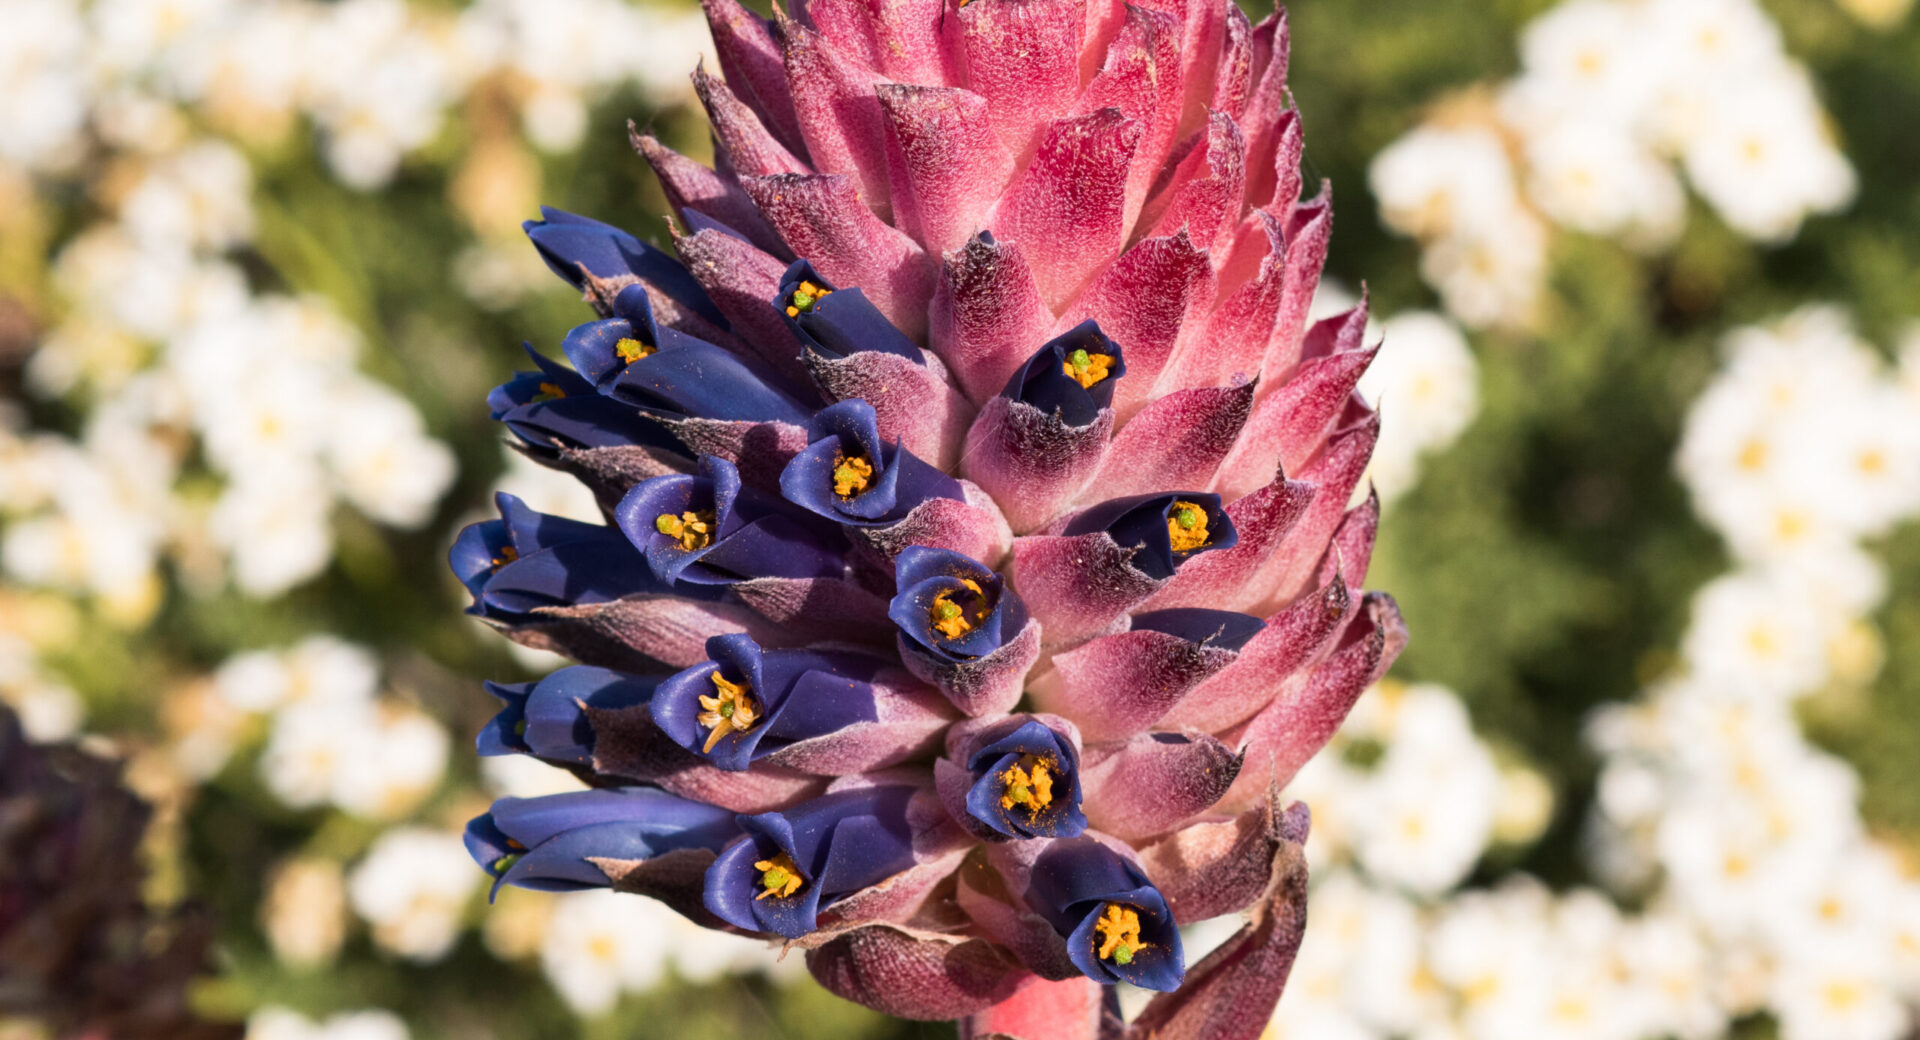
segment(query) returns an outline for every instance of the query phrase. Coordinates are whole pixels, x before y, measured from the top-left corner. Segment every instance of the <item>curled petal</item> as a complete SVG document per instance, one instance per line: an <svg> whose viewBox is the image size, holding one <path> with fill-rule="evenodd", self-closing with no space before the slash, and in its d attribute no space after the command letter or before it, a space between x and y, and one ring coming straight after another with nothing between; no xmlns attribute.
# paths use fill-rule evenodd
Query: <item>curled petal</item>
<svg viewBox="0 0 1920 1040"><path fill-rule="evenodd" d="M986 99L993 134L1002 150L1016 158L1029 155L1050 114L1068 110L1081 88L1079 56L1085 19L1080 6L1068 0L1014 0L1010 2L962 6L957 13L967 61L968 89Z"/></svg>
<svg viewBox="0 0 1920 1040"><path fill-rule="evenodd" d="M1000 391L1016 368L1031 355L1035 344L1043 341L1053 321L1022 249L1016 242L996 240L991 233L983 231L970 238L963 247L946 254L930 315L930 345L947 363L969 398L980 403Z"/></svg>
<svg viewBox="0 0 1920 1040"><path fill-rule="evenodd" d="M1094 274L1118 255L1124 236L1128 175L1144 128L1112 107L1054 122L1046 132L1036 154L1002 196L988 222L995 235L1018 243L1028 258L1044 300L1054 308L1072 299Z"/></svg>
<svg viewBox="0 0 1920 1040"><path fill-rule="evenodd" d="M1215 281L1207 253L1195 247L1185 231L1173 236L1143 240L1104 271L1059 321L1062 329L1089 318L1097 321L1103 331L1126 348L1130 377L1118 385L1113 407L1124 422L1150 398L1151 391L1175 351L1176 344L1191 323L1194 334L1214 301Z"/></svg>
<svg viewBox="0 0 1920 1040"><path fill-rule="evenodd" d="M630 707L604 710L589 706L584 712L594 735L593 769L597 774L650 784L680 796L717 805L737 813L756 813L786 808L826 793L827 779L765 764L744 773L721 770L674 742L654 721L649 704Z"/></svg>
<svg viewBox="0 0 1920 1040"><path fill-rule="evenodd" d="M1187 983L1177 992L1157 996L1131 1025L1127 1035L1165 1040L1254 1040L1267 1030L1305 933L1307 902L1307 867L1301 843L1305 840L1305 811L1296 805L1287 839L1272 859L1267 888L1251 909L1248 923L1226 943L1191 968Z"/></svg>
<svg viewBox="0 0 1920 1040"><path fill-rule="evenodd" d="M1041 629L1037 621L1028 620L1015 636L982 657L963 661L946 660L899 636L899 648L905 667L919 678L936 686L954 706L966 715L978 717L1007 711L1017 704L1024 690L1025 677L1041 652Z"/></svg>
<svg viewBox="0 0 1920 1040"><path fill-rule="evenodd" d="M1313 503L1267 559L1254 581L1254 587L1267 592L1256 612L1272 610L1298 596L1313 583L1332 534L1344 517L1346 503L1350 501L1378 439L1379 423L1377 414L1363 412L1362 417L1335 434L1316 457L1300 470L1298 479L1318 486Z"/></svg>
<svg viewBox="0 0 1920 1040"><path fill-rule="evenodd" d="M1002 719L975 737L962 763L970 782L960 804L961 818L976 833L983 831L995 840L1076 836L1088 827L1082 812L1078 741L1070 729L1051 727L1039 717L1016 716Z"/></svg>
<svg viewBox="0 0 1920 1040"><path fill-rule="evenodd" d="M987 102L978 95L958 88L884 84L877 91L886 131L886 162L896 223L933 254L962 247L976 230L1011 172L1011 157L989 137Z"/></svg>
<svg viewBox="0 0 1920 1040"><path fill-rule="evenodd" d="M969 431L961 463L966 476L989 492L1004 512L1013 532L1033 531L1057 515L1092 478L1111 435L1114 420L1111 409L1098 409L1092 422L1077 427L1067 422L1059 411L1046 411L1022 401L997 396L988 400Z"/></svg>
<svg viewBox="0 0 1920 1040"><path fill-rule="evenodd" d="M1227 253L1219 277L1218 301L1199 335L1182 338L1160 377L1157 393L1198 386L1212 386L1255 377L1260 371L1266 344L1271 335L1283 296L1285 249L1280 220L1257 210L1236 233L1236 245Z"/></svg>
<svg viewBox="0 0 1920 1040"><path fill-rule="evenodd" d="M1241 610L1263 603L1266 591L1256 583L1256 574L1306 514L1318 491L1313 484L1276 477L1271 484L1224 507L1240 538L1234 548L1196 558L1146 604L1151 610L1181 607L1210 607Z"/></svg>
<svg viewBox="0 0 1920 1040"><path fill-rule="evenodd" d="M884 527L853 528L853 537L883 559L890 561L908 547L917 545L946 548L981 561L999 565L1011 547L1012 533L992 497L971 482L959 481L962 499L930 498L916 506L900 522Z"/></svg>
<svg viewBox="0 0 1920 1040"><path fill-rule="evenodd" d="M1166 583L1143 572L1133 561L1142 552L1139 546L1123 547L1103 531L1077 536L1027 536L1014 539L1012 574L1035 617L1043 624L1050 643L1064 645L1125 627L1125 615Z"/></svg>
<svg viewBox="0 0 1920 1040"><path fill-rule="evenodd" d="M1234 446L1252 411L1256 385L1249 382L1234 386L1176 391L1149 403L1125 425L1111 443L1090 486L1104 497L1159 492L1181 487L1210 485L1216 470Z"/></svg>
<svg viewBox="0 0 1920 1040"><path fill-rule="evenodd" d="M1272 794L1235 817L1204 819L1139 849L1142 865L1166 899L1177 921L1184 925L1248 909L1267 889L1273 862L1287 841L1288 816L1295 817L1299 828L1304 828L1305 805L1295 802L1285 816L1276 813Z"/></svg>
<svg viewBox="0 0 1920 1040"><path fill-rule="evenodd" d="M800 360L801 346L780 315L766 304L776 292L786 266L771 253L738 236L710 227L687 234L675 233L674 246L681 259L726 316L732 327L758 358L796 387L806 385L807 374Z"/></svg>
<svg viewBox="0 0 1920 1040"><path fill-rule="evenodd" d="M1105 985L1125 981L1144 988L1165 991L1177 989L1184 974L1184 956L1178 931L1162 897L1136 865L1091 836L1053 841L1034 859L1025 901L1064 938L1069 958L1090 978Z"/></svg>
<svg viewBox="0 0 1920 1040"><path fill-rule="evenodd" d="M1285 786L1312 755L1319 751L1344 719L1361 693L1382 675L1406 643L1406 628L1390 595L1370 592L1329 656L1305 675L1289 683L1278 698L1238 732L1249 765L1228 797L1229 805L1250 804L1268 785Z"/></svg>
<svg viewBox="0 0 1920 1040"><path fill-rule="evenodd" d="M816 413L809 427L811 443L790 461L780 476L781 492L788 501L820 516L851 527L886 527L905 519L913 508L932 498L964 499L964 492L959 483L905 449L882 439L875 409L863 399L844 400Z"/></svg>
<svg viewBox="0 0 1920 1040"><path fill-rule="evenodd" d="M696 212L737 231L758 248L776 256L785 252L785 246L760 215L736 179L721 176L715 171L671 149L650 134L641 134L630 120L629 135L633 147L647 161L659 180L671 206L684 219L690 219L688 211Z"/></svg>
<svg viewBox="0 0 1920 1040"><path fill-rule="evenodd" d="M682 667L702 659L705 641L715 635L747 633L776 645L782 636L779 626L734 603L697 601L673 594L640 594L601 603L539 607L527 621L508 628L505 634L526 646L559 653L584 663L628 671L651 671L661 666Z"/></svg>
<svg viewBox="0 0 1920 1040"><path fill-rule="evenodd" d="M1332 230L1331 190L1327 186L1316 201L1299 205L1289 218L1286 230L1286 253L1280 305L1262 364L1262 378L1276 386L1290 377L1300 358L1308 316L1326 258Z"/></svg>
<svg viewBox="0 0 1920 1040"><path fill-rule="evenodd" d="M1239 658L1192 689L1168 711L1163 724L1188 727L1208 732L1223 732L1253 716L1288 688L1288 683L1324 656L1348 619L1353 605L1346 584L1336 578L1313 595L1305 596L1269 618L1263 628L1243 645Z"/></svg>
<svg viewBox="0 0 1920 1040"><path fill-rule="evenodd" d="M883 123L874 85L887 81L872 71L849 61L820 34L800 25L775 10L791 94L813 167L820 173L852 175L859 182L863 199L881 219L891 219Z"/></svg>
<svg viewBox="0 0 1920 1040"><path fill-rule="evenodd" d="M1236 3L1226 7L1223 29L1223 45L1214 81L1211 108L1236 120L1242 115L1252 84L1252 24Z"/></svg>
<svg viewBox="0 0 1920 1040"><path fill-rule="evenodd" d="M919 363L894 354L871 351L836 359L810 353L806 360L815 382L831 401L862 399L873 407L882 438L899 442L904 450L949 471L958 460L965 433L974 419L974 409L947 378L938 358Z"/></svg>
<svg viewBox="0 0 1920 1040"><path fill-rule="evenodd" d="M1090 112L1112 105L1141 128L1137 157L1130 167L1124 191L1122 230L1133 228L1148 192L1174 146L1182 109L1180 66L1181 20L1172 13L1127 4L1120 31L1105 51L1105 61L1097 75L1087 85L1075 106L1079 112Z"/></svg>
<svg viewBox="0 0 1920 1040"><path fill-rule="evenodd" d="M1245 143L1236 124L1225 113L1213 112L1208 119L1204 135L1174 171L1171 181L1156 199L1149 201L1140 221L1156 236L1171 236L1185 229L1196 246L1222 262L1225 257L1224 245L1237 226L1244 192Z"/></svg>
<svg viewBox="0 0 1920 1040"><path fill-rule="evenodd" d="M1188 692L1235 661L1243 644L1261 627L1259 619L1226 611L1193 609L1135 615L1132 630L1092 640L1052 658L1052 670L1032 684L1036 701L1051 710L1083 720L1081 729L1088 740L1103 741L1128 737L1160 721Z"/></svg>
<svg viewBox="0 0 1920 1040"><path fill-rule="evenodd" d="M1241 770L1242 756L1212 736L1195 731L1180 733L1139 733L1124 741L1087 747L1083 772L1087 794L1086 813L1096 827L1131 842L1165 833L1217 803L1233 785Z"/></svg>
<svg viewBox="0 0 1920 1040"><path fill-rule="evenodd" d="M917 937L899 928L876 924L847 933L806 954L807 967L817 981L830 992L895 1017L919 1020L950 1020L978 1012L1008 998L1027 975L995 945L979 939L943 936Z"/></svg>
<svg viewBox="0 0 1920 1040"><path fill-rule="evenodd" d="M739 818L744 835L723 849L708 873L705 902L710 911L740 928L797 938L814 930L821 909L915 865L914 835L908 814L915 788L899 786L876 786L830 793L786 810Z"/></svg>
<svg viewBox="0 0 1920 1040"><path fill-rule="evenodd" d="M756 114L734 94L727 83L711 75L702 67L696 68L692 78L696 93L707 112L716 143L716 151L724 158L727 168L741 176L756 177L777 174L810 174L812 170L769 133Z"/></svg>
<svg viewBox="0 0 1920 1040"><path fill-rule="evenodd" d="M702 0L702 7L708 22L723 75L739 97L753 108L764 125L795 154L803 153L804 147L778 44L767 20L747 10L735 0Z"/></svg>
<svg viewBox="0 0 1920 1040"><path fill-rule="evenodd" d="M921 350L885 318L858 287L840 287L815 270L808 260L801 259L788 266L771 301L776 312L782 314L797 338L813 352L829 358L843 358L865 352L882 352L897 355L915 364L923 363Z"/></svg>
<svg viewBox="0 0 1920 1040"><path fill-rule="evenodd" d="M855 184L847 175L784 175L745 178L746 190L789 247L837 283L860 286L888 320L913 340L923 339L926 333L926 303L933 289L933 267L925 252L903 233L878 219L861 200Z"/></svg>

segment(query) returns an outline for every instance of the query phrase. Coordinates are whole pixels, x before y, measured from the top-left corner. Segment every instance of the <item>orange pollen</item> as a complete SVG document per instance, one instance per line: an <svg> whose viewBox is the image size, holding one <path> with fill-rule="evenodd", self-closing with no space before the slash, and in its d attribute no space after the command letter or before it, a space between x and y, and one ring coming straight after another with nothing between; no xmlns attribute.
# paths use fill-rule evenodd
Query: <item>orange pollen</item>
<svg viewBox="0 0 1920 1040"><path fill-rule="evenodd" d="M809 280L803 280L790 296L785 310L789 317L797 317L802 313L811 312L821 299L835 291L824 288Z"/></svg>
<svg viewBox="0 0 1920 1040"><path fill-rule="evenodd" d="M1176 501L1169 511L1167 523L1171 548L1176 552L1191 551L1205 546L1209 539L1207 511L1196 503L1185 501Z"/></svg>
<svg viewBox="0 0 1920 1040"><path fill-rule="evenodd" d="M856 456L839 458L832 472L835 493L842 498L851 498L868 489L875 470L868 460Z"/></svg>
<svg viewBox="0 0 1920 1040"><path fill-rule="evenodd" d="M759 706L750 693L751 687L745 683L736 684L728 680L716 669L710 677L716 689L715 696L700 696L698 700L703 711L696 716L698 724L709 731L702 753L710 753L722 738L732 733L742 733L750 730L758 718Z"/></svg>
<svg viewBox="0 0 1920 1040"><path fill-rule="evenodd" d="M657 352L658 347L647 344L636 338L630 337L623 337L616 342L615 349L617 355L624 361L630 364Z"/></svg>
<svg viewBox="0 0 1920 1040"><path fill-rule="evenodd" d="M1102 916L1095 922L1095 930L1101 941L1096 951L1099 957L1123 965L1129 964L1137 952L1147 946L1140 938L1140 923L1137 911L1132 908L1109 902L1103 909Z"/></svg>
<svg viewBox="0 0 1920 1040"><path fill-rule="evenodd" d="M670 538L676 539L681 550L692 551L705 548L711 544L716 516L710 511L685 511L676 516L670 513L657 516L655 524L656 531Z"/></svg>
<svg viewBox="0 0 1920 1040"><path fill-rule="evenodd" d="M1072 378L1084 388L1089 388L1108 377L1113 360L1110 355L1099 353L1091 353L1083 349L1076 349L1070 353L1063 363L1063 374Z"/></svg>

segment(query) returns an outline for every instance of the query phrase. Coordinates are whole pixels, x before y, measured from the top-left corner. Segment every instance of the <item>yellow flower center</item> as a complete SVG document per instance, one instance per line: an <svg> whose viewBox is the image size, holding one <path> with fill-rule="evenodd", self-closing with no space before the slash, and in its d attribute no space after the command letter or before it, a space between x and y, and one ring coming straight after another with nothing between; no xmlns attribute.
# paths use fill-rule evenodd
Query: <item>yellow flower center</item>
<svg viewBox="0 0 1920 1040"><path fill-rule="evenodd" d="M655 525L656 531L670 538L676 539L681 550L692 551L705 548L711 544L715 519L714 513L710 511L684 511L678 515L663 513L656 517Z"/></svg>
<svg viewBox="0 0 1920 1040"><path fill-rule="evenodd" d="M833 472L834 490L837 495L843 498L851 498L864 491L869 487L874 471L873 467L869 461L858 456L848 457L842 456L836 463Z"/></svg>
<svg viewBox="0 0 1920 1040"><path fill-rule="evenodd" d="M624 361L630 364L657 352L658 347L647 344L636 338L630 337L623 337L616 342L615 349L617 355Z"/></svg>
<svg viewBox="0 0 1920 1040"><path fill-rule="evenodd" d="M492 569L496 571L519 558L517 551L512 545L502 546L499 551L499 555L492 557L490 562Z"/></svg>
<svg viewBox="0 0 1920 1040"><path fill-rule="evenodd" d="M717 669L710 677L716 689L716 695L698 697L700 705L704 710L697 716L697 723L710 731L702 751L709 754L720 740L731 733L747 732L758 719L759 706L750 693L750 685L730 682Z"/></svg>
<svg viewBox="0 0 1920 1040"><path fill-rule="evenodd" d="M532 399L532 403L541 403L566 397L564 389L557 384L550 382L542 382L538 384L538 392Z"/></svg>
<svg viewBox="0 0 1920 1040"><path fill-rule="evenodd" d="M763 890L755 897L756 901L773 896L784 898L790 897L805 884L794 861L786 853L779 853L770 860L756 861L754 868L762 872L760 882Z"/></svg>
<svg viewBox="0 0 1920 1040"><path fill-rule="evenodd" d="M1148 945L1141 940L1139 914L1132 908L1113 903L1107 903L1095 925L1096 934L1099 938L1098 956L1123 966L1131 963L1136 953Z"/></svg>
<svg viewBox="0 0 1920 1040"><path fill-rule="evenodd" d="M803 280L790 296L786 309L788 317L796 317L803 313L810 313L821 299L834 292L808 280Z"/></svg>
<svg viewBox="0 0 1920 1040"><path fill-rule="evenodd" d="M1000 801L1003 810L1010 810L1016 806L1024 807L1035 816L1053 802L1053 774L1048 760L1035 755L1026 755L1000 775L1006 789Z"/></svg>
<svg viewBox="0 0 1920 1040"><path fill-rule="evenodd" d="M1076 349L1069 354L1063 365L1063 374L1072 378L1084 388L1088 388L1108 377L1113 360L1111 356L1100 353L1091 353L1084 349Z"/></svg>
<svg viewBox="0 0 1920 1040"><path fill-rule="evenodd" d="M951 591L943 591L936 596L930 608L931 628L947 639L957 639L975 627L967 618L965 609L951 598L955 594ZM961 579L965 587L970 590L978 607L975 613L976 620L983 620L990 612L982 589L978 583L971 579Z"/></svg>
<svg viewBox="0 0 1920 1040"><path fill-rule="evenodd" d="M1186 501L1176 501L1168 514L1168 529L1171 548L1177 552L1189 551L1206 546L1209 537L1207 512L1198 504Z"/></svg>

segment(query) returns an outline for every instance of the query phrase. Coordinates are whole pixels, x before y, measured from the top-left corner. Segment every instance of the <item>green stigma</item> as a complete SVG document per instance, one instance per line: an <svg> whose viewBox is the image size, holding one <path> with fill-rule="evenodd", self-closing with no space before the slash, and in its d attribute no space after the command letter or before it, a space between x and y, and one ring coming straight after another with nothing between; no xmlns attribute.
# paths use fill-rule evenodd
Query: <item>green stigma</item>
<svg viewBox="0 0 1920 1040"><path fill-rule="evenodd" d="M1084 368L1091 364L1091 360L1088 352L1084 349L1076 349L1069 356L1069 361L1075 368Z"/></svg>
<svg viewBox="0 0 1920 1040"><path fill-rule="evenodd" d="M1133 950L1129 945L1121 944L1114 949L1112 958L1115 964L1124 966L1130 964L1133 958Z"/></svg>
<svg viewBox="0 0 1920 1040"><path fill-rule="evenodd" d="M792 297L792 305L803 312L809 312L817 301L815 296L803 290L796 290Z"/></svg>
<svg viewBox="0 0 1920 1040"><path fill-rule="evenodd" d="M678 518L670 514L662 514L656 517L655 524L656 531L664 535L676 535L679 525Z"/></svg>
<svg viewBox="0 0 1920 1040"><path fill-rule="evenodd" d="M523 858L524 853L511 853L501 857L493 862L491 870L497 875L502 875Z"/></svg>
<svg viewBox="0 0 1920 1040"><path fill-rule="evenodd" d="M1187 508L1179 511L1176 516L1177 522L1185 529L1192 529L1199 523L1200 517L1199 511L1191 508Z"/></svg>
<svg viewBox="0 0 1920 1040"><path fill-rule="evenodd" d="M730 700L722 702L718 710L719 714L725 718L731 718L735 713L735 703Z"/></svg>

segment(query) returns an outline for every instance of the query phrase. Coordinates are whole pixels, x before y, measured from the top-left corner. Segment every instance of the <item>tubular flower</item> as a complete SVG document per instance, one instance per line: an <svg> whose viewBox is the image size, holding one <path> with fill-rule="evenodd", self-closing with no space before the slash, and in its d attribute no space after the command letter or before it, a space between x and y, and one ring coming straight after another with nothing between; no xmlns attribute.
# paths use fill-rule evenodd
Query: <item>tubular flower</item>
<svg viewBox="0 0 1920 1040"><path fill-rule="evenodd" d="M901 1017L968 1020L968 1035L1257 1037L1280 993L1303 927L1305 811L1274 800L1400 651L1406 634L1390 596L1362 591L1378 519L1377 500L1355 495L1378 434L1378 416L1353 389L1378 349L1365 343L1366 306L1313 325L1306 318L1331 233L1330 192L1301 198L1302 126L1287 94L1285 14L1253 26L1229 1L817 0L766 21L731 0L705 0L720 69L693 73L720 154L710 169L635 131L675 213L672 255L603 224L551 210L528 228L538 250L596 313L489 400L525 454L585 481L611 520L604 527L540 516L503 497L501 518L463 531L452 560L484 623L583 662L537 683L492 687L506 706L480 739L483 754L525 753L573 771L596 789L547 813L511 804L474 823L475 856L505 884L600 885L657 896L705 925L777 937L835 993ZM1175 928L1228 912L1247 914L1235 938L1189 969ZM1110 1019L1099 987L1121 981L1163 991L1131 1027Z"/></svg>

